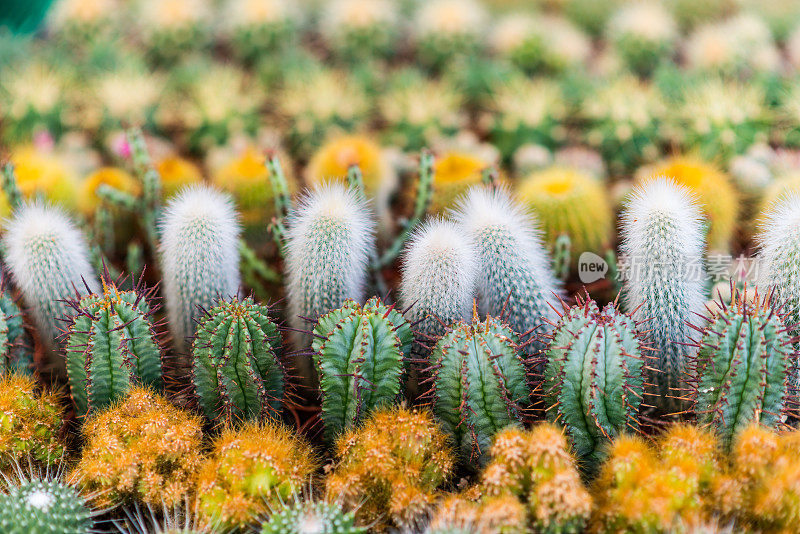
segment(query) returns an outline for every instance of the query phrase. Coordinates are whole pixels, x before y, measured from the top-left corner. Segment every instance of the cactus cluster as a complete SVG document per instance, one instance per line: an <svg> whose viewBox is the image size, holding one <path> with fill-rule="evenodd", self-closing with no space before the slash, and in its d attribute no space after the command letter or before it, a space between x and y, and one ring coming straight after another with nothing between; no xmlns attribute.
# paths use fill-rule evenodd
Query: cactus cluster
<svg viewBox="0 0 800 534"><path fill-rule="evenodd" d="M76 489L55 479L43 478L45 479L23 480L6 483L6 493L0 496L0 531L9 534L45 534L49 533L76 534L91 534L94 523L93 514L88 504Z"/></svg>
<svg viewBox="0 0 800 534"><path fill-rule="evenodd" d="M365 534L368 528L356 526L354 512L345 512L339 504L322 501L305 502L297 500L272 511L269 520L262 525L261 534L304 534L310 531L328 534Z"/></svg>

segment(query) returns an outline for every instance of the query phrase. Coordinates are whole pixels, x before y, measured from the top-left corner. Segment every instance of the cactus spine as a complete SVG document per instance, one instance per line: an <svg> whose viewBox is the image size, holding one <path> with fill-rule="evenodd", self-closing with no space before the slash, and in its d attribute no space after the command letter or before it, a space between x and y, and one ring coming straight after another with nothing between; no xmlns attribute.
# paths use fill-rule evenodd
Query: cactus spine
<svg viewBox="0 0 800 534"><path fill-rule="evenodd" d="M479 322L476 313L471 323L461 322L453 326L437 343L430 359L433 387L431 391L433 410L445 430L452 435L463 460L486 459L494 434L504 427L522 422L524 411L530 404L530 392L524 363L517 353L518 337L510 328L497 319L489 317L483 322Z"/></svg>
<svg viewBox="0 0 800 534"><path fill-rule="evenodd" d="M658 355L657 369L649 373L648 380L656 385L656 392L660 397L657 408L662 415L684 410L687 404L681 399L686 393L685 344L691 342L691 330L686 321L694 320L703 307L705 275L702 259L704 244L700 209L687 190L664 178L656 178L636 188L622 215L621 228L624 282L623 287L624 301L634 320L647 322L644 328L650 331L650 341Z"/></svg>
<svg viewBox="0 0 800 534"><path fill-rule="evenodd" d="M637 417L644 390L644 356L635 322L629 316L619 313L614 304L610 304L601 310L587 295L584 301L564 312L554 330L547 356L544 383L548 417L565 428L577 455L592 468L602 459L605 446L611 439L628 430L636 431L638 427Z"/></svg>
<svg viewBox="0 0 800 534"><path fill-rule="evenodd" d="M65 301L74 295L75 291L93 292L99 290L99 284L89 261L89 251L84 237L65 213L58 208L37 202L29 204L22 204L14 213L7 225L4 239L5 259L15 282L21 291L25 305L31 309L37 326L44 342L52 348L61 331L59 319L72 314Z"/></svg>
<svg viewBox="0 0 800 534"><path fill-rule="evenodd" d="M253 299L249 297L242 300L220 301L200 319L193 344L193 379L196 395L206 416L213 421L245 419L261 420L269 416L279 417L281 411L284 385L284 371L278 356L281 338L276 326L270 319L268 306L255 303Z"/></svg>
<svg viewBox="0 0 800 534"><path fill-rule="evenodd" d="M186 339L194 334L195 321L200 317L200 308L210 308L217 299L237 296L240 282L238 242L240 225L230 196L205 186L190 186L174 197L164 209L160 222L161 239L160 254L167 311L174 342L181 349Z"/></svg>
<svg viewBox="0 0 800 534"><path fill-rule="evenodd" d="M24 480L17 484L8 483L7 494L0 496L0 531L6 534L42 534L58 532L64 534L90 534L93 524L92 513L86 502L75 489L56 480Z"/></svg>
<svg viewBox="0 0 800 534"><path fill-rule="evenodd" d="M4 282L0 282L0 374L15 373L31 374L33 370L33 355L32 344L23 324L22 312L10 293L4 286Z"/></svg>
<svg viewBox="0 0 800 534"><path fill-rule="evenodd" d="M328 440L332 440L341 432L352 427L377 407L394 402L401 392L401 380L404 369L404 358L409 353L413 339L411 328L402 315L392 307L387 307L378 298L372 297L362 308L357 302L349 300L339 309L332 311L320 318L313 332L314 336L312 347L319 377L322 396L322 416Z"/></svg>
<svg viewBox="0 0 800 534"><path fill-rule="evenodd" d="M154 311L147 302L152 292L139 289L132 291L121 291L112 283L103 279L103 294L91 294L69 303L76 313L69 327L65 353L71 394L78 416L84 416L91 411L107 406L127 393L134 384L140 384L160 389L162 385L162 368L159 342L150 320Z"/></svg>
<svg viewBox="0 0 800 534"><path fill-rule="evenodd" d="M308 502L296 501L273 512L269 520L262 526L261 534L304 534L310 532L317 532L327 534L363 534L367 532L366 528L355 526L355 512L344 512L340 504L332 504L324 501Z"/></svg>
<svg viewBox="0 0 800 534"><path fill-rule="evenodd" d="M456 210L454 218L472 239L477 255L481 274L478 278L478 289L479 301L483 312L502 317L514 331L524 337L542 327L548 328L546 322L558 320L555 308L560 290L559 285L551 269L551 262L534 222L512 198L505 189L490 189L486 187L475 187L469 191ZM527 344L526 353L531 355L544 348L539 342Z"/></svg>
<svg viewBox="0 0 800 534"><path fill-rule="evenodd" d="M716 431L725 447L730 447L737 432L754 422L771 427L782 427L785 416L794 398L797 354L793 346L793 339L784 323L781 309L774 305L771 293L760 297L757 292L751 300L745 292L732 288L732 302L728 305L719 302L719 309L715 310L697 345L695 407L699 424L709 426Z"/></svg>

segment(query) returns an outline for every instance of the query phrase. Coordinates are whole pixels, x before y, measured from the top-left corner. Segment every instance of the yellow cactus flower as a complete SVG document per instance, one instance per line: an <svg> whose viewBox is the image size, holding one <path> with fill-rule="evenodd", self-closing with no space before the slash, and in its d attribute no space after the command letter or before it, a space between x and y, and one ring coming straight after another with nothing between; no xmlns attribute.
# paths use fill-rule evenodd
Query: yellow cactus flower
<svg viewBox="0 0 800 534"><path fill-rule="evenodd" d="M31 145L25 145L16 148L11 152L10 160L14 164L18 187L25 198L33 198L40 195L52 202L71 209L75 207L77 196L77 180L71 169L55 155L40 150Z"/></svg>
<svg viewBox="0 0 800 534"><path fill-rule="evenodd" d="M134 177L124 170L116 167L102 167L91 174L81 183L79 194L78 201L78 208L85 216L91 216L100 203L100 200L96 193L98 186L103 185L107 185L134 196L138 196L141 192L141 185Z"/></svg>
<svg viewBox="0 0 800 534"><path fill-rule="evenodd" d="M176 156L168 156L155 163L155 168L161 176L162 192L165 199L169 198L184 186L196 183L202 181L202 173L199 167L189 160Z"/></svg>
<svg viewBox="0 0 800 534"><path fill-rule="evenodd" d="M440 213L452 205L456 198L472 186L481 183L483 170L489 167L489 163L479 157L467 152L457 151L450 151L442 154L435 159L434 166L433 195L430 207L431 213Z"/></svg>

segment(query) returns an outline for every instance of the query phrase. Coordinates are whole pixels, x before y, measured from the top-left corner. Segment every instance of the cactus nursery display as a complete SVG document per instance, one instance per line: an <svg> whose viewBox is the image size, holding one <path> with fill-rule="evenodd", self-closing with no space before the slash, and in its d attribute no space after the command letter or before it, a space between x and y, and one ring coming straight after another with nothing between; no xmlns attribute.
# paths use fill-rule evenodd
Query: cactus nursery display
<svg viewBox="0 0 800 534"><path fill-rule="evenodd" d="M16 3L0 9L0 533L139 534L403 533L422 534L796 532L800 511L800 7L786 0L54 0Z"/></svg>

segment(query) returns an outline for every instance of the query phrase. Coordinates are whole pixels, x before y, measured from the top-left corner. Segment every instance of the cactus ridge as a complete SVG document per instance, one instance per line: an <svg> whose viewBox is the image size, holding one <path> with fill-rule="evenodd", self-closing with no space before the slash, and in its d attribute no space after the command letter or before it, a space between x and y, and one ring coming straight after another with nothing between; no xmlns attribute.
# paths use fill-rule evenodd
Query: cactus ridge
<svg viewBox="0 0 800 534"><path fill-rule="evenodd" d="M391 306L386 306L376 296L367 301L363 307L353 300L346 301L344 306L321 317L313 331L312 349L320 380L320 388L322 395L322 416L328 440L333 440L340 433L356 424L375 408L395 401L400 394L405 361L410 352L413 339L411 328L404 316Z"/></svg>
<svg viewBox="0 0 800 534"><path fill-rule="evenodd" d="M797 389L793 378L797 375L798 353L793 344L797 341L789 334L794 325L786 325L785 321L791 314L775 303L774 291L760 296L756 289L751 299L746 291L732 286L732 302L726 305L720 300L718 309L713 310L705 328L696 328L700 332L693 372L693 402L699 424L713 429L720 437L724 446L730 447L737 433L754 422L773 428L784 428L786 416L797 411Z"/></svg>
<svg viewBox="0 0 800 534"><path fill-rule="evenodd" d="M150 319L159 308L150 304L155 289L145 290L140 283L131 291L120 291L116 284L104 277L102 281L103 289L101 294L91 293L81 298L79 294L67 304L74 312L66 332L65 354L71 394L78 416L84 416L91 411L108 405L125 394L133 386L139 384L159 389L163 387L161 352L159 337Z"/></svg>
<svg viewBox="0 0 800 534"><path fill-rule="evenodd" d="M459 322L444 334L436 345L430 358L429 374L434 387L429 391L434 412L444 428L453 438L464 460L486 459L494 434L507 425L522 423L530 406L531 393L525 362L518 354L519 338L513 330L496 318L490 317L479 323L475 309L472 323Z"/></svg>
<svg viewBox="0 0 800 534"><path fill-rule="evenodd" d="M600 460L605 446L610 440L627 431L639 431L638 416L644 393L644 368L648 357L636 324L632 318L619 312L613 302L601 309L587 294L576 306L565 310L555 328L547 355L544 384L548 418L564 427L579 457L595 464Z"/></svg>
<svg viewBox="0 0 800 534"><path fill-rule="evenodd" d="M209 419L216 422L238 420L262 420L269 417L279 417L281 413L286 373L279 356L281 339L277 326L270 318L271 309L266 305L256 303L251 296L241 300L235 299L217 301L216 306L205 312L198 323L192 349L193 359L192 376L196 396L203 411Z"/></svg>
<svg viewBox="0 0 800 534"><path fill-rule="evenodd" d="M34 365L32 343L28 334L25 329L21 310L9 291L5 287L5 279L0 284L0 374L5 374L11 372L32 374Z"/></svg>

